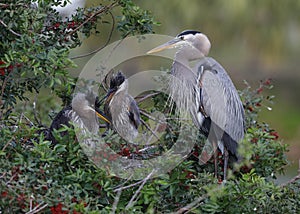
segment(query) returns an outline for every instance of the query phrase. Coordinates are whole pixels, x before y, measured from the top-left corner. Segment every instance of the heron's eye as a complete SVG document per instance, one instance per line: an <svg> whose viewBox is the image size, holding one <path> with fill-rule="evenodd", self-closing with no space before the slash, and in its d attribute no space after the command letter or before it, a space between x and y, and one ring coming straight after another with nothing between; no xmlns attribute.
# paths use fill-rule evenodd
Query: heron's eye
<svg viewBox="0 0 300 214"><path fill-rule="evenodd" d="M179 40L184 40L184 37L182 36L178 37L181 39Z"/></svg>

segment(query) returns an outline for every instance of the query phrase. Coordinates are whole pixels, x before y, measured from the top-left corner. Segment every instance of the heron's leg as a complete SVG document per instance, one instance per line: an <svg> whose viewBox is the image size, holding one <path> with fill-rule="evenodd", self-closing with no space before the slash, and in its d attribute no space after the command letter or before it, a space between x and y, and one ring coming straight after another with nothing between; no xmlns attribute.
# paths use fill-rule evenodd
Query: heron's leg
<svg viewBox="0 0 300 214"><path fill-rule="evenodd" d="M223 180L225 183L227 176L226 172L227 173L228 164L229 154L227 148L224 148L224 173L223 177L224 175Z"/></svg>
<svg viewBox="0 0 300 214"><path fill-rule="evenodd" d="M218 177L218 149L216 143L213 143L214 155L214 166L215 170L214 174L217 179Z"/></svg>

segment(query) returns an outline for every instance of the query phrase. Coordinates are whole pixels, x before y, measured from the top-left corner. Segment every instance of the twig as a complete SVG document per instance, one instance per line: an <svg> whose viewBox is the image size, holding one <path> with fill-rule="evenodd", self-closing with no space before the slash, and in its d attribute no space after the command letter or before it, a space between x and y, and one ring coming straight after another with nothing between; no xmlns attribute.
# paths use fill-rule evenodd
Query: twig
<svg viewBox="0 0 300 214"><path fill-rule="evenodd" d="M82 58L88 56L89 56L100 51L108 45L111 39L112 35L115 25L115 19L113 15L110 11L107 12L111 15L112 21L112 26L107 40L104 44L104 45L89 53L84 54L72 57L69 58L71 59L75 59Z"/></svg>
<svg viewBox="0 0 300 214"><path fill-rule="evenodd" d="M22 112L20 116L19 123L22 123L22 119L23 117L29 122L30 126L31 127L35 126L33 122L27 117L26 116L23 112Z"/></svg>
<svg viewBox="0 0 300 214"><path fill-rule="evenodd" d="M294 183L299 180L300 180L300 158L299 161L298 175L297 175L290 180L285 183L281 184L280 187L283 187L288 185L289 184Z"/></svg>
<svg viewBox="0 0 300 214"><path fill-rule="evenodd" d="M78 31L82 26L91 20L95 17L102 13L108 12L111 9L118 5L118 2L114 2L107 6L104 6L88 18L86 20L73 30L67 34L65 38L66 38Z"/></svg>
<svg viewBox="0 0 300 214"><path fill-rule="evenodd" d="M27 212L25 213L27 214L33 214L38 213L48 206L48 204L44 204L42 207L42 204L37 205L36 207L33 207L35 208L31 210Z"/></svg>
<svg viewBox="0 0 300 214"><path fill-rule="evenodd" d="M164 123L165 121L158 120L157 118L153 117L144 110L142 109L140 109L140 113L145 116L152 120L157 122L160 123Z"/></svg>
<svg viewBox="0 0 300 214"><path fill-rule="evenodd" d="M7 26L0 18L0 23L6 28L13 34L19 37L23 36L22 35L16 32L11 29L8 28L8 24Z"/></svg>
<svg viewBox="0 0 300 214"><path fill-rule="evenodd" d="M131 179L133 175L132 173L123 183L119 185L114 188L115 189L114 192L117 192L121 186L122 188L130 179L131 181Z"/></svg>
<svg viewBox="0 0 300 214"><path fill-rule="evenodd" d="M2 101L2 99L4 95L4 91L6 87L6 85L8 81L10 74L5 77L1 90L0 99L1 103ZM3 115L3 110L4 110L3 108L0 112L0 119L1 119Z"/></svg>
<svg viewBox="0 0 300 214"><path fill-rule="evenodd" d="M3 152L7 147L13 140L15 138L11 138L4 146L2 149Z"/></svg>
<svg viewBox="0 0 300 214"><path fill-rule="evenodd" d="M137 102L138 103L142 102L147 99L156 95L160 94L162 92L154 92L156 93L148 94L140 98L136 98L138 99Z"/></svg>
<svg viewBox="0 0 300 214"><path fill-rule="evenodd" d="M152 175L155 171L155 169L153 169L146 178L142 180L142 184L140 185L138 189L132 197L126 207L126 209L128 209L133 206L133 202L134 204L136 197L137 199L137 196L140 192L145 184L151 177Z"/></svg>
<svg viewBox="0 0 300 214"><path fill-rule="evenodd" d="M0 7L2 8L6 8L10 6L8 4L0 3Z"/></svg>
<svg viewBox="0 0 300 214"><path fill-rule="evenodd" d="M37 95L36 93L33 104L33 108L34 118L38 125L41 126L42 126L41 120L38 119L37 111L36 107L37 99Z"/></svg>
<svg viewBox="0 0 300 214"><path fill-rule="evenodd" d="M4 172L0 177L1 180L7 173L8 172Z"/></svg>
<svg viewBox="0 0 300 214"><path fill-rule="evenodd" d="M122 189L118 189L120 190L118 191L115 199L113 204L111 213L114 214L117 208L118 203L122 192Z"/></svg>
<svg viewBox="0 0 300 214"><path fill-rule="evenodd" d="M158 141L159 139L160 138L156 135L155 130L154 132L142 118L141 120L142 124L154 135L157 139Z"/></svg>
<svg viewBox="0 0 300 214"><path fill-rule="evenodd" d="M159 128L160 124L156 124L156 126L154 130L155 131L151 130L152 134L154 134L149 136L149 137L146 143L146 145L148 145L152 139L152 136L154 135L157 139L158 141L159 139L155 132L157 132Z"/></svg>
<svg viewBox="0 0 300 214"><path fill-rule="evenodd" d="M16 177L18 173L17 172L13 174L9 180L9 181L6 182L5 185L8 186L9 182L10 184L12 180Z"/></svg>
<svg viewBox="0 0 300 214"><path fill-rule="evenodd" d="M114 190L114 192L115 192L126 189L133 187L137 185L138 185L144 181L142 180L140 181L139 181L133 184L131 184L127 186L121 187Z"/></svg>
<svg viewBox="0 0 300 214"><path fill-rule="evenodd" d="M199 204L199 203L204 200L204 199L208 197L208 195L204 195L204 196L197 198L196 200L189 204L181 208L176 212L172 213L175 214L188 213L190 211L200 205Z"/></svg>

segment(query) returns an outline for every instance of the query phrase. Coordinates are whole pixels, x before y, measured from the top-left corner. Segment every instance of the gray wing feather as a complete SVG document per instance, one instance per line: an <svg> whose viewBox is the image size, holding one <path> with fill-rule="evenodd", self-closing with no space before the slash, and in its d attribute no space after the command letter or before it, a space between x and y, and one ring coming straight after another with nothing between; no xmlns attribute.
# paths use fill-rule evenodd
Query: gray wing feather
<svg viewBox="0 0 300 214"><path fill-rule="evenodd" d="M137 104L133 97L130 96L129 99L130 104L129 109L129 116L136 129L138 129L139 125L141 124L140 117L140 112Z"/></svg>
<svg viewBox="0 0 300 214"><path fill-rule="evenodd" d="M211 120L225 131L234 141L239 142L244 136L244 111L243 106L237 91L230 78L225 70L217 61L212 58L207 57L201 60L196 66L196 72L202 76L202 89L203 89L201 102L207 115L211 117Z"/></svg>

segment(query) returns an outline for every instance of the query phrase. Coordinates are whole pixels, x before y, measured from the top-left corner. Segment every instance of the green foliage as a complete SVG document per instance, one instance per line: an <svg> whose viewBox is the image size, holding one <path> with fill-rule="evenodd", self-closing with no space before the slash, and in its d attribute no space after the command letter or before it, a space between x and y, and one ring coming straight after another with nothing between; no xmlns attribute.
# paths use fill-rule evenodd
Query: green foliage
<svg viewBox="0 0 300 214"><path fill-rule="evenodd" d="M152 33L152 25L156 23L147 11L143 10L130 1L108 1L106 5L84 9L78 9L76 13L70 18L66 19L50 7L58 4L62 1L39 1L39 6L34 6L30 0L22 0L18 1L10 1L6 3L0 3L1 14L0 15L1 26L0 31L0 93L0 119L3 115L8 116L14 108L18 100L27 100L26 92L37 92L42 88L50 88L55 91L58 95L63 91L66 84L70 85L74 85L75 81L69 74L68 69L76 65L68 58L70 49L80 46L81 42L78 33L86 37L98 33L99 25L110 24L102 18L108 13L113 16L113 8L119 7L122 13L122 17L118 24L118 28L122 35Z"/></svg>
<svg viewBox="0 0 300 214"><path fill-rule="evenodd" d="M119 2L122 8L122 11L123 15L120 20L118 24L118 28L122 33L123 37L128 35L130 33L133 35L137 33L138 34L143 34L151 32L153 32L153 25L158 25L159 23L154 21L154 20L150 14L149 11L143 10L138 6L134 4L131 0L120 0Z"/></svg>
<svg viewBox="0 0 300 214"><path fill-rule="evenodd" d="M139 191L140 184L135 181L128 181L110 175L102 169L98 168L86 156L75 138L74 130L66 127L54 133L59 143L54 146L49 142L44 140L45 130L35 128L25 124L18 124L15 120L11 120L1 129L0 146L1 165L0 174L1 178L0 189L1 198L0 203L0 210L5 213L27 212L32 209L44 207L42 212L49 213L61 213L65 212L82 213L110 213L113 209L118 213L167 213L184 209L191 210L192 213L251 213L255 211L265 213L299 213L299 183L294 183L281 187L275 184L271 178L270 173L280 173L286 162L284 154L286 149L272 132L265 124L248 127L246 137L241 147L246 150L245 161L248 165L241 166L241 170L234 173L225 185L220 185L218 180L213 177L213 162L200 167L196 158L203 141L195 146L190 157L164 175L147 181ZM109 143L111 148L120 154L127 157L135 153L136 149L124 150L128 145L120 143L120 137L113 137ZM162 142L168 142L176 139L176 132L167 133ZM139 196L128 206L129 202L137 191ZM158 95L153 98L154 102L161 100L164 96ZM67 130L69 134L62 137L59 133ZM168 126L177 127L171 121ZM257 138L258 142L253 142L252 138ZM186 206L195 202L199 202L191 206ZM160 101L156 108L160 109ZM113 206L117 200L117 207ZM261 157L257 159L258 153Z"/></svg>
<svg viewBox="0 0 300 214"><path fill-rule="evenodd" d="M299 183L284 187L280 187L272 182L270 182L256 174L254 169L248 173L242 175L241 179L227 182L225 186L221 189L217 189L209 190L210 200L201 207L201 211L205 213L255 213L253 212L262 213L299 213L299 200L300 196L299 191Z"/></svg>

